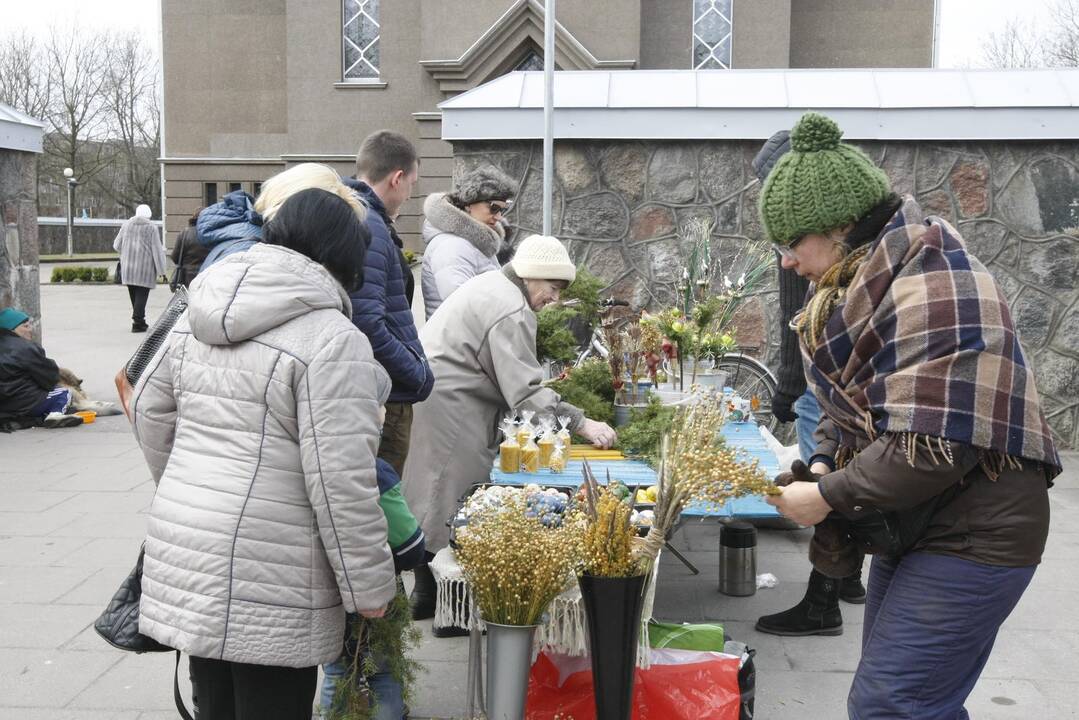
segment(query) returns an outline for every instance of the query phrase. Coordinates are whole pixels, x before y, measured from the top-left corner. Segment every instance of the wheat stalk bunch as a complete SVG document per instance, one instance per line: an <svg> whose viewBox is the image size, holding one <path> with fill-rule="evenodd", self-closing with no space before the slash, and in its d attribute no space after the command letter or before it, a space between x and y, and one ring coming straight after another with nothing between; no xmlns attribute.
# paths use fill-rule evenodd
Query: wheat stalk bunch
<svg viewBox="0 0 1079 720"><path fill-rule="evenodd" d="M693 502L702 502L713 507L721 505L733 498L753 494L776 494L778 490L759 467L758 461L745 459L745 455L726 445L719 434L726 417L726 407L717 395L705 395L693 403L678 409L668 434L663 438L658 476L658 492L653 525L637 552L640 562L647 564L654 562L668 535L686 506Z"/></svg>

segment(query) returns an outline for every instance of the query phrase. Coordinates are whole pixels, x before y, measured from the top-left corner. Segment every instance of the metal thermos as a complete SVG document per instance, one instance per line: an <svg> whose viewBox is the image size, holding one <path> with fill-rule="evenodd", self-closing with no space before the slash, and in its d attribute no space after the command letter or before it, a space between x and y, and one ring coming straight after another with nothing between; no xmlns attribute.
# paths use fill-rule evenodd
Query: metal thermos
<svg viewBox="0 0 1079 720"><path fill-rule="evenodd" d="M720 532L719 585L720 592L732 596L749 596L755 594L756 586L756 556L757 536L756 529L750 523L734 521L723 525Z"/></svg>

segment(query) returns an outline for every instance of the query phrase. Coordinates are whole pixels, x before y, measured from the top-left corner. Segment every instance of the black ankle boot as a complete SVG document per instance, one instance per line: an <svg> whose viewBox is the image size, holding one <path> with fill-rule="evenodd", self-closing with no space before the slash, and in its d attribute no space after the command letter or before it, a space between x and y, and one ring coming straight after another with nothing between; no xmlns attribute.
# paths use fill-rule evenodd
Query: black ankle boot
<svg viewBox="0 0 1079 720"><path fill-rule="evenodd" d="M860 568L857 572L841 580L839 584L839 598L844 601L851 604L865 604L866 600L866 590L861 580L861 572Z"/></svg>
<svg viewBox="0 0 1079 720"><path fill-rule="evenodd" d="M761 617L755 627L757 631L781 636L804 636L815 635L834 636L842 634L842 618L838 603L839 595L839 581L827 577L813 569L810 576L806 595L796 606L784 612Z"/></svg>
<svg viewBox="0 0 1079 720"><path fill-rule="evenodd" d="M437 585L432 573L428 565L424 564L416 567L414 571L415 583L410 599L411 616L413 620L421 620L433 618L435 613Z"/></svg>

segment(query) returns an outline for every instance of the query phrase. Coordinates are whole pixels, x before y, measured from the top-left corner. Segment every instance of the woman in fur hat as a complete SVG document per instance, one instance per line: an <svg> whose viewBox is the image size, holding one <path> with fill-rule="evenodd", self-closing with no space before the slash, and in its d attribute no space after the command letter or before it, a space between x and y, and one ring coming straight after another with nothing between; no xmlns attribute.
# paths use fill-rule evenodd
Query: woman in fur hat
<svg viewBox="0 0 1079 720"><path fill-rule="evenodd" d="M505 233L501 222L517 191L517 183L496 168L489 166L476 169L463 177L452 193L433 193L425 200L424 207L425 221L422 232L425 243L421 282L426 314L428 320L450 294L472 277L501 267L496 257L503 244Z"/></svg>

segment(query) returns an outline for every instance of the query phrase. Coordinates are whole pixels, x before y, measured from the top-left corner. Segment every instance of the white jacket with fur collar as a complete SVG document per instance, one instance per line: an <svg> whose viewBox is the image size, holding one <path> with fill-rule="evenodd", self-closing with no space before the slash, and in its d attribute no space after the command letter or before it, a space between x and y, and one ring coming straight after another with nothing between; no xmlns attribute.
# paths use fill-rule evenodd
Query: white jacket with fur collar
<svg viewBox="0 0 1079 720"><path fill-rule="evenodd" d="M476 221L466 212L451 204L444 193L433 193L424 202L425 221L422 230L425 246L421 276L421 284L427 320L450 294L474 276L501 268L496 257L502 246L504 234L501 224L493 228Z"/></svg>

